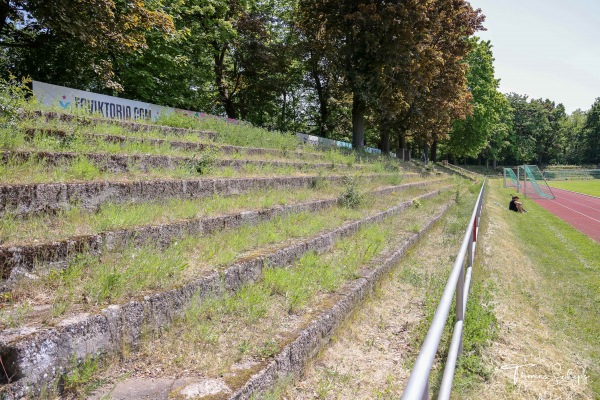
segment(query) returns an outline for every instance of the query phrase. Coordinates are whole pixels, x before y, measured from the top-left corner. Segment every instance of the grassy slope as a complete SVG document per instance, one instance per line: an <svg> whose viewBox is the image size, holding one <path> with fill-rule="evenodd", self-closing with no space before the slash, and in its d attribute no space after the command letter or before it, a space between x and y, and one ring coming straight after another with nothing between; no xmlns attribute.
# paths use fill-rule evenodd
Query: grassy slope
<svg viewBox="0 0 600 400"><path fill-rule="evenodd" d="M549 183L551 187L573 191L598 197L600 197L600 180L579 180L575 181L550 181Z"/></svg>
<svg viewBox="0 0 600 400"><path fill-rule="evenodd" d="M460 397L491 399L504 398L600 398L600 349L597 344L600 328L600 246L558 218L531 202L526 202L530 213L520 214L508 212L503 201L509 193L509 189L503 189L501 180L492 180L483 217L481 246L483 251L475 274L476 280L492 287L496 313L500 327L499 336L485 355L487 362L493 370L489 380L472 388L467 396Z"/></svg>

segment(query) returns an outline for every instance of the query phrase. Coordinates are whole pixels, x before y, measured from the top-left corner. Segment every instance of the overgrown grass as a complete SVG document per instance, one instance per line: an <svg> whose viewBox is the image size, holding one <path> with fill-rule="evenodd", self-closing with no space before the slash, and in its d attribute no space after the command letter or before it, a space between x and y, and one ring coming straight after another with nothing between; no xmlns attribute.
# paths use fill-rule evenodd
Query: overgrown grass
<svg viewBox="0 0 600 400"><path fill-rule="evenodd" d="M91 125L81 125L74 122L68 123L54 120L46 121L39 119L22 121L22 128L13 130L10 135L0 136L0 144L7 149L23 148L28 144L25 140L22 129L38 129L34 136L52 136L39 131L49 129L64 132L67 136L57 140L59 145L56 149L61 151L65 150L64 143L76 139L90 140L94 143L104 140L102 137L92 138L88 135L116 135L134 139L163 139L169 141L185 142L209 145L214 145L218 151L219 145L232 145L224 142L218 137L212 140L193 133L177 134L151 129L147 131L130 131L121 126L108 123L99 123ZM240 146L240 151L231 155L232 158L279 160L297 159L323 163L328 162L352 166L356 163L354 152L345 152L335 148L321 149L308 146L300 146L296 150L273 148L281 153L269 153L256 155L250 150L245 151L244 146ZM89 143L85 143L86 147L80 148L71 145L72 151L105 151L114 153L132 151L144 152L145 147L138 147L129 143L105 145L100 143L98 147L91 147ZM153 148L149 151L158 154L189 156L196 152L179 150L168 143L161 146L156 146L159 150ZM378 162L378 159L368 160L367 165ZM251 143L248 147L260 147ZM392 163L389 159L384 163ZM268 131L269 136L274 133ZM383 169L377 165L376 169Z"/></svg>
<svg viewBox="0 0 600 400"><path fill-rule="evenodd" d="M455 398L508 399L533 398L596 398L600 393L600 353L597 343L597 334L600 330L600 290L600 246L592 240L533 202L528 202L529 214L516 214L507 210L504 201L511 191L503 188L501 180L490 180L480 231L483 236L478 248L486 256L477 258L473 273L474 285L471 292L465 323L465 357L460 358L453 391ZM518 373L510 366L527 365ZM485 341L490 341L493 346L486 346Z"/></svg>
<svg viewBox="0 0 600 400"><path fill-rule="evenodd" d="M262 251L273 246L281 246L290 240L312 236L319 232L339 226L345 221L359 219L367 213L387 208L407 195L403 193L372 198L359 209L334 208L313 213L304 212L280 217L251 226L243 226L233 231L221 231L208 237L194 236L182 239L163 249L158 248L154 245L128 248L124 250L105 254L101 256L81 255L73 260L65 270L51 272L47 277L32 282L25 280L13 290L12 295L20 304L35 303L38 296L53 298L50 318L62 315L73 307L88 307L122 300L146 291L163 290L195 277L211 268L220 268L243 256L250 256L252 251ZM13 315L10 310L5 310L1 319L5 321Z"/></svg>
<svg viewBox="0 0 600 400"><path fill-rule="evenodd" d="M543 315L555 335L568 339L568 343L579 351L580 357L588 358L592 362L588 371L590 382L596 396L600 396L600 348L597 344L600 330L600 245L571 226L561 219L548 212L534 202L528 202L528 208L533 212L516 216L507 214L507 221L513 234L514 246L524 246L524 256L539 277L536 290L541 290L546 299L543 304L547 308ZM493 190L503 192L502 197L507 197L508 189L499 189L497 183ZM530 293L530 299L540 298L538 293ZM538 307L534 301L529 307ZM532 289L523 288L526 292Z"/></svg>
<svg viewBox="0 0 600 400"><path fill-rule="evenodd" d="M261 128L257 128L245 123L236 124L228 122L222 119L210 117L198 119L178 114L162 115L156 122L157 124L178 127L201 130L207 130L219 133L218 140L231 145L256 147L275 148L285 150L291 150L299 147L300 143L294 135L289 133L271 132Z"/></svg>
<svg viewBox="0 0 600 400"><path fill-rule="evenodd" d="M341 184L331 184L322 176L315 179L315 186L307 189L282 189L253 191L247 194L226 197L217 195L199 201L188 199L171 199L138 204L105 204L96 212L92 213L78 206L52 214L43 214L23 219L7 214L0 218L0 241L5 245L27 241L39 240L44 241L62 239L75 235L95 234L103 231L132 228L138 226L152 224L158 225L186 219L205 217L244 210L257 210L269 208L278 205L285 205L333 197L345 190ZM360 193L365 193L387 184L394 179L385 176L367 181L360 180ZM414 189L407 193L418 193Z"/></svg>
<svg viewBox="0 0 600 400"><path fill-rule="evenodd" d="M193 365L209 374L221 374L236 362L252 359L258 360L271 357L287 343L285 330L307 323L313 314L313 310L332 305L328 295L334 295L346 282L356 279L360 270L371 262L385 249L390 249L405 238L407 233L401 229L407 214L389 218L383 222L364 227L350 237L338 241L332 250L324 254L308 253L290 267L266 269L260 282L246 286L235 293L223 296L198 299L189 307L183 317L174 324L165 335L152 339L144 346L148 351L157 346L167 348L171 356L162 358L162 362L169 364L173 356L178 360L176 367L183 370ZM448 197L427 201L427 206L420 210L411 209L409 219L422 219Z"/></svg>
<svg viewBox="0 0 600 400"><path fill-rule="evenodd" d="M348 173L347 168L314 167L309 164L304 166L265 164L245 164L237 170L231 167L217 167L212 160L200 157L195 161L172 168L157 168L146 171L140 169L134 165L130 166L128 172L114 173L104 171L86 157L82 155L71 161L65 161L55 165L48 163L44 158L31 157L24 161L14 157L9 158L6 162L0 164L0 178L4 184L22 184L101 180L131 180L173 178L178 179L206 177L244 177L281 175L296 176L317 174ZM370 171L357 171L363 173ZM349 174L358 173L353 171Z"/></svg>

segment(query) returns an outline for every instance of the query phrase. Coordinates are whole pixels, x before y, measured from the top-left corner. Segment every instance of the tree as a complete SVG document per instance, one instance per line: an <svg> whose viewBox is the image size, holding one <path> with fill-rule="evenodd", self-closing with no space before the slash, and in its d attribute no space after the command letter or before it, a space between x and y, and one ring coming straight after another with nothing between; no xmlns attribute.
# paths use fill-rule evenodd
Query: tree
<svg viewBox="0 0 600 400"><path fill-rule="evenodd" d="M463 61L470 50L472 44L466 39L480 28L484 17L480 14L480 10L473 10L468 3L461 1L434 1L429 4L426 21L425 38L417 49L413 73L413 81L405 91L405 97L408 106L405 111L399 113L398 121L401 128L399 135L399 143L403 142L408 135L425 150L432 145L432 160L436 159L437 142L446 136L454 120L465 118L470 112L470 95L466 85L466 76L467 66Z"/></svg>
<svg viewBox="0 0 600 400"><path fill-rule="evenodd" d="M586 149L585 150L586 162L597 164L600 164L600 98L597 98L588 113L586 122L583 129L583 133L585 140Z"/></svg>
<svg viewBox="0 0 600 400"><path fill-rule="evenodd" d="M475 157L488 146L494 134L503 134L504 130L500 127L496 130L497 125L505 123L502 119L509 107L508 102L504 96L498 92L499 80L495 79L494 73L492 47L490 41L484 41L474 37L471 41L473 48L465 60L468 66L467 79L467 84L472 97L471 104L473 113L463 120L458 120L454 122L449 138L444 143L447 152L456 157Z"/></svg>
<svg viewBox="0 0 600 400"><path fill-rule="evenodd" d="M541 144L547 136L551 135L552 129L548 116L548 111L544 106L542 101L538 100L527 101L528 96L512 93L507 96L513 110L513 129L508 140L513 144L510 148L510 158L516 164L522 163L537 162L540 160L542 146Z"/></svg>
<svg viewBox="0 0 600 400"><path fill-rule="evenodd" d="M210 73L211 79L209 89L213 90L217 113L225 113L229 118L244 119L263 125L272 122L268 115L281 115L280 121L285 121L285 112L279 112L287 109L289 89L300 79L291 49L294 41L295 32L291 23L291 17L296 1L281 1L237 0L233 1L217 0L191 0L184 5L179 6L176 21L177 26L189 31L186 51L193 55L190 59L193 67Z"/></svg>
<svg viewBox="0 0 600 400"><path fill-rule="evenodd" d="M318 43L323 53L327 55L334 71L343 78L345 88L352 96L353 147L359 148L363 147L366 115L369 109L381 114L383 110L388 110L380 119L381 125L387 128L402 123L426 136L432 120L447 120L446 115L461 114L464 109L465 90L457 90L464 86L464 69L457 64L466 54L470 45L464 40L481 26L482 17L464 0L440 0L429 2L410 0L399 2L378 2L366 0L358 0L341 2L333 0L301 0L299 6L301 15L300 24L305 35ZM450 107L433 109L441 105ZM442 132L446 127L438 126Z"/></svg>
<svg viewBox="0 0 600 400"><path fill-rule="evenodd" d="M171 17L158 9L154 9L144 0L131 1L99 0L57 0L52 2L41 0L0 0L0 47L11 50L5 52L5 57L11 58L11 62L5 62L15 73L32 72L33 78L44 79L44 69L39 67L48 63L39 63L41 57L54 61L51 65L56 68L66 61L74 64L66 66L88 72L92 71L103 86L116 90L122 90L121 85L115 81L112 68L114 59L122 54L135 52L147 48L146 33L153 31L169 34L173 31L173 23Z"/></svg>
<svg viewBox="0 0 600 400"><path fill-rule="evenodd" d="M580 164L584 163L585 157L586 143L583 132L583 128L586 122L587 114L579 109L578 109L561 121L560 122L561 137L564 137L564 144L562 150L563 154L562 155L561 163L572 164Z"/></svg>

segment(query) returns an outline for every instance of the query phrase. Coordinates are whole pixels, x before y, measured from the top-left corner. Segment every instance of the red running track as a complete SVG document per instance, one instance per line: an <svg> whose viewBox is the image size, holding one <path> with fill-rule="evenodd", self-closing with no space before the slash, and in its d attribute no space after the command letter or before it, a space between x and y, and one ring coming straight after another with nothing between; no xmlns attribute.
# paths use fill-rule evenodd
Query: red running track
<svg viewBox="0 0 600 400"><path fill-rule="evenodd" d="M556 198L552 200L548 199L532 199L541 206L565 221L583 233L600 243L600 198L554 188L551 189Z"/></svg>

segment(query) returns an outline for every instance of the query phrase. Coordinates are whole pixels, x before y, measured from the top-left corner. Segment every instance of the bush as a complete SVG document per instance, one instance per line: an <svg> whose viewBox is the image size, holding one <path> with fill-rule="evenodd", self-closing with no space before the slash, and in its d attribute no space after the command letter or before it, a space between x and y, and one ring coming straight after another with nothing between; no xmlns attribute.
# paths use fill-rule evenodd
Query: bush
<svg viewBox="0 0 600 400"><path fill-rule="evenodd" d="M24 78L19 82L14 76L10 76L8 80L0 79L0 126L11 127L15 125L18 119L20 110L28 104L28 98L31 96L32 92L28 85L32 80L28 78Z"/></svg>
<svg viewBox="0 0 600 400"><path fill-rule="evenodd" d="M345 191L338 197L338 204L343 207L348 208L355 208L359 207L362 203L364 199L364 195L358 191L356 182L352 177L347 182Z"/></svg>

